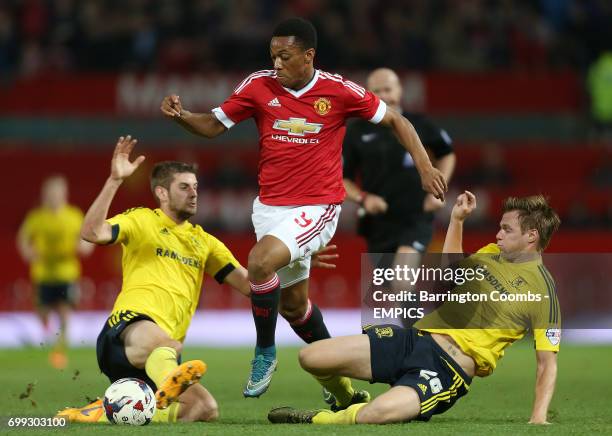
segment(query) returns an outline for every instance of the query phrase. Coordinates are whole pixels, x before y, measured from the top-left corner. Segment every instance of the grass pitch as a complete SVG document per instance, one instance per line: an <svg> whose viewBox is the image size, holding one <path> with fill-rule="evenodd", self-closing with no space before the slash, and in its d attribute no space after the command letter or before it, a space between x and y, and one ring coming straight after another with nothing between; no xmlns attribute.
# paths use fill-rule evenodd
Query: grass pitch
<svg viewBox="0 0 612 436"><path fill-rule="evenodd" d="M471 434L503 434L544 433L558 435L598 432L612 434L612 378L610 374L612 347L563 346L559 358L559 373L556 392L551 409L551 426L531 426L527 424L532 404L535 373L535 355L530 343L522 343L511 347L494 374L486 379L476 379L469 394L445 414L436 416L428 423L417 422L399 425L372 426L269 425L266 418L268 410L276 406L289 405L305 408L323 407L320 389L314 380L300 369L297 360L297 348L281 348L279 352L279 367L269 391L259 399L243 399L242 388L247 376L251 351L246 349L186 348L184 359L201 358L207 362L209 369L202 382L214 394L220 406L220 420L213 424L194 423L184 424L153 424L142 428L113 426L109 424L87 425L72 425L64 429L11 429L6 426L7 417L50 416L63 407L85 405L88 397L101 396L108 384L107 379L99 373L93 348L70 350L70 367L63 371L52 370L47 363L47 350L33 348L0 351L0 385L3 391L0 400L2 420L0 434L88 434L197 435L231 435L247 432L251 435L288 435L314 433L335 434ZM387 388L382 385L373 385L368 388L372 394L379 394ZM24 398L29 383L35 383L29 397ZM365 388L368 383L357 383Z"/></svg>

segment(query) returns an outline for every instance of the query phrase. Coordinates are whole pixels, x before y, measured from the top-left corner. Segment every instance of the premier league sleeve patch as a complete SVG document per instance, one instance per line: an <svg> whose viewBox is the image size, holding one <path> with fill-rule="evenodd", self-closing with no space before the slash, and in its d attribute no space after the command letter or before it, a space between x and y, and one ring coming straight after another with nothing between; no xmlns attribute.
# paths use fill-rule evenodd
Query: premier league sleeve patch
<svg viewBox="0 0 612 436"><path fill-rule="evenodd" d="M560 342L561 334L561 330L556 328L550 328L546 330L546 336L548 340L553 346L557 346Z"/></svg>

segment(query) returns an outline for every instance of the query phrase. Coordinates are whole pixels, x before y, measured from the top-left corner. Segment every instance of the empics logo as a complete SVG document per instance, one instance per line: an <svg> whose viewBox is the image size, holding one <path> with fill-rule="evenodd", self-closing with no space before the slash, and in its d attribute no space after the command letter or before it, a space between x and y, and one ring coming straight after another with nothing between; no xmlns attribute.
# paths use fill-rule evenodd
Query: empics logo
<svg viewBox="0 0 612 436"><path fill-rule="evenodd" d="M306 133L314 134L319 133L323 126L323 124L314 123L310 123L304 118L296 118L290 117L289 120L275 120L273 128L285 131L294 136L305 136Z"/></svg>

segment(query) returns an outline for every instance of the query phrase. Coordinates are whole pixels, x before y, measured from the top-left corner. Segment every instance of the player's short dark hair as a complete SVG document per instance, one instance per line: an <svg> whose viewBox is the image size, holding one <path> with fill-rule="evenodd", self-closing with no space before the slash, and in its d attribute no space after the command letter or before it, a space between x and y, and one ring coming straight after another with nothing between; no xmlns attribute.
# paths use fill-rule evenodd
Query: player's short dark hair
<svg viewBox="0 0 612 436"><path fill-rule="evenodd" d="M294 36L298 44L305 50L311 48L317 49L317 33L315 28L311 22L307 20L297 17L284 20L277 25L273 32L273 37L288 36Z"/></svg>
<svg viewBox="0 0 612 436"><path fill-rule="evenodd" d="M519 220L522 233L535 228L539 233L538 250L544 250L547 246L553 234L559 227L561 222L559 217L552 207L548 203L547 199L542 195L535 195L526 197L510 197L505 199L502 208L503 213L514 211L519 212Z"/></svg>
<svg viewBox="0 0 612 436"><path fill-rule="evenodd" d="M175 161L164 161L155 164L152 170L150 180L150 184L153 195L157 198L155 194L155 187L160 186L169 189L175 174L184 173L191 173L197 176L197 167L195 164L191 164Z"/></svg>

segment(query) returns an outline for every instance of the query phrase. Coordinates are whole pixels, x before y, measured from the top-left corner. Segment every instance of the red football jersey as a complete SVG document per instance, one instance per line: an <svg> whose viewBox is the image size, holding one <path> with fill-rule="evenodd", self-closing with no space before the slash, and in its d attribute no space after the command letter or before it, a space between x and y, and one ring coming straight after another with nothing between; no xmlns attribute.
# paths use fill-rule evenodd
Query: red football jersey
<svg viewBox="0 0 612 436"><path fill-rule="evenodd" d="M340 203L344 200L345 192L342 181L342 144L346 129L345 122L348 117L360 117L379 124L386 112L386 104L376 96L362 87L337 75L316 70L312 80L300 90L286 89L278 82L274 70L262 70L252 74L237 86L233 93L223 104L212 111L219 120L228 128L250 117L254 117L259 133L260 158L259 167L260 202L269 205L299 205Z"/></svg>

